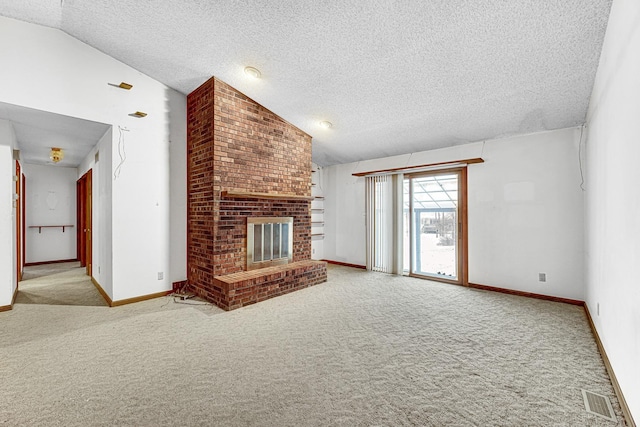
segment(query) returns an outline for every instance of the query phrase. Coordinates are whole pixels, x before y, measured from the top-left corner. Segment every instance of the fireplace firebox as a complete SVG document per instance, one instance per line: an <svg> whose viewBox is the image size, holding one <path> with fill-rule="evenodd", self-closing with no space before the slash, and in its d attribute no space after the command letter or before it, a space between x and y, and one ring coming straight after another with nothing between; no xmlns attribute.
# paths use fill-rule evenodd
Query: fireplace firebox
<svg viewBox="0 0 640 427"><path fill-rule="evenodd" d="M247 220L247 270L251 270L278 265L287 264L292 261L293 251L293 217L249 217Z"/></svg>

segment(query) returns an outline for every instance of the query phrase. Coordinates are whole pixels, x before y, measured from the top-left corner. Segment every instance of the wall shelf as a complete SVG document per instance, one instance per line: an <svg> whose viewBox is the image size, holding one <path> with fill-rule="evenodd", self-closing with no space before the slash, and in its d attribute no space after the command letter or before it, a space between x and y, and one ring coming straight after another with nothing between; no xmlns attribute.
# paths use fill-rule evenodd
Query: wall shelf
<svg viewBox="0 0 640 427"><path fill-rule="evenodd" d="M62 228L62 231L65 232L65 228L71 228L75 226L73 225L35 225L33 226L29 226L29 228L38 228L39 233L43 232L42 231L42 228Z"/></svg>
<svg viewBox="0 0 640 427"><path fill-rule="evenodd" d="M252 192L237 190L231 190L227 191L221 191L221 197L226 198L250 198L261 199L284 200L302 200L309 201L314 199L310 196L302 196L294 194L282 193L266 193Z"/></svg>
<svg viewBox="0 0 640 427"><path fill-rule="evenodd" d="M312 247L312 257L315 259L324 259L324 244L325 236L324 229L325 225L324 216L325 208L324 210L325 196L322 186L322 176L321 169L314 165L313 165L311 177L311 190L312 199L310 208L311 214L311 225L310 232Z"/></svg>

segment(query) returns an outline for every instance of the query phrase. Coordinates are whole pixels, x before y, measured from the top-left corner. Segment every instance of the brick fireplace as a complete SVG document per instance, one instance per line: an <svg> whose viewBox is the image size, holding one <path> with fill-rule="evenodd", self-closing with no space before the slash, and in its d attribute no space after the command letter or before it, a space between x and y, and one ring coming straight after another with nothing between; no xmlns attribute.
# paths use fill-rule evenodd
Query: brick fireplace
<svg viewBox="0 0 640 427"><path fill-rule="evenodd" d="M326 281L326 263L311 260L311 137L217 78L212 78L187 96L188 138L187 146L188 178L187 264L188 289L228 311ZM292 218L293 242L288 263L249 270L247 266L247 218L275 217Z"/></svg>

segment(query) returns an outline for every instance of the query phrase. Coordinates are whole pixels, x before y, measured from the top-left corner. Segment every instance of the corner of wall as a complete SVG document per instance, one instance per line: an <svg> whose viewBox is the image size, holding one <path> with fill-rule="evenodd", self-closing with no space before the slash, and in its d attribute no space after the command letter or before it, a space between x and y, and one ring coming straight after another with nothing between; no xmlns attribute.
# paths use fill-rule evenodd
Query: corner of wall
<svg viewBox="0 0 640 427"><path fill-rule="evenodd" d="M640 247L637 243L637 237L640 232L640 218L637 214L638 198L635 191L629 191L640 179L640 170L637 166L637 160L640 156L640 128L637 123L640 112L640 100L635 94L640 93L640 24L640 2L613 0L602 51L587 115L585 227L586 236L585 253L586 303L590 310L594 325L629 408L629 416L640 420L640 372L637 368L637 362L640 358L640 348L637 344L640 333L640 319L637 308L640 304L640 295L637 291L637 278L640 274Z"/></svg>

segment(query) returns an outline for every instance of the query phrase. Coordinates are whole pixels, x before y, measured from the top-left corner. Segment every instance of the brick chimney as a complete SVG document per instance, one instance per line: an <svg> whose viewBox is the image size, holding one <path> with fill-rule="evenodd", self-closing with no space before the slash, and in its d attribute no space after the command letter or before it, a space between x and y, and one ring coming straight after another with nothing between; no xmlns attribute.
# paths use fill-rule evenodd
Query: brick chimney
<svg viewBox="0 0 640 427"><path fill-rule="evenodd" d="M225 83L213 77L187 96L188 137L187 142L188 182L187 253L188 289L227 311L326 281L326 263L311 260L311 137ZM289 264L247 271L247 221L248 217L293 217L293 254Z"/></svg>

